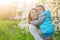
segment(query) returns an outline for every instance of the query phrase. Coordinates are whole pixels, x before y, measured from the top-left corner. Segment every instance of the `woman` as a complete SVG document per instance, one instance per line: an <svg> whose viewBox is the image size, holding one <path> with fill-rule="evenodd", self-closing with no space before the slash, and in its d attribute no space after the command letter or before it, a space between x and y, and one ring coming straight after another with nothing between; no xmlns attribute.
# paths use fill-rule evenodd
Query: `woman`
<svg viewBox="0 0 60 40"><path fill-rule="evenodd" d="M28 21L30 25L29 24L29 29L31 33L34 37L35 40L43 40L41 36L41 33L39 28L29 22L31 22L31 20L37 19L39 14L38 13L36 8L32 8L30 12L29 13L28 17Z"/></svg>

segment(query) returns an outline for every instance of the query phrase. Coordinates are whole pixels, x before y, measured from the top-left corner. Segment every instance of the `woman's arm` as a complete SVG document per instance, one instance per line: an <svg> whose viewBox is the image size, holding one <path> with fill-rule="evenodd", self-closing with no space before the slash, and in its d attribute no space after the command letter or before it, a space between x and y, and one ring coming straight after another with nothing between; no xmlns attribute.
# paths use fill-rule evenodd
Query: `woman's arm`
<svg viewBox="0 0 60 40"><path fill-rule="evenodd" d="M31 24L36 25L40 24L45 20L46 16L44 15L40 17L39 16L38 20L35 20L31 21Z"/></svg>
<svg viewBox="0 0 60 40"><path fill-rule="evenodd" d="M46 18L46 16L44 15L38 19L38 23L36 24L41 24Z"/></svg>

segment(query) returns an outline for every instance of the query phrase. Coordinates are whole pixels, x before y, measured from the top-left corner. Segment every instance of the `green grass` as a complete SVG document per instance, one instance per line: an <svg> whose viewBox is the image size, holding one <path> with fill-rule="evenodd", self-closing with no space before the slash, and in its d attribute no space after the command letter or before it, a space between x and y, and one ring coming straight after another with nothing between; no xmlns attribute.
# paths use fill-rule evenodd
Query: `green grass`
<svg viewBox="0 0 60 40"><path fill-rule="evenodd" d="M26 29L22 29L19 27L18 27L17 23L18 25L19 21L0 21L0 40L34 40L34 38L32 36L28 31L28 33L24 30Z"/></svg>
<svg viewBox="0 0 60 40"><path fill-rule="evenodd" d="M60 40L60 30L57 34L55 32L54 38L55 36L55 40Z"/></svg>
<svg viewBox="0 0 60 40"><path fill-rule="evenodd" d="M17 24L20 22L18 21L0 21L0 40L34 40L33 35L32 37L31 33L25 31L25 27L24 29L21 29ZM59 33L54 35L55 39L56 40L60 40L60 31Z"/></svg>

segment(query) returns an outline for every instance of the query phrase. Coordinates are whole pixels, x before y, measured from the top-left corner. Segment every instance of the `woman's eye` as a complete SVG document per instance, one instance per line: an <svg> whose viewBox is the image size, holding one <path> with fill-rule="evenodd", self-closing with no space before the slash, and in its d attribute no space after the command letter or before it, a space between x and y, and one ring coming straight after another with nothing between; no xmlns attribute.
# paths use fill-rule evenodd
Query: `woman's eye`
<svg viewBox="0 0 60 40"><path fill-rule="evenodd" d="M41 8L40 10L42 10Z"/></svg>

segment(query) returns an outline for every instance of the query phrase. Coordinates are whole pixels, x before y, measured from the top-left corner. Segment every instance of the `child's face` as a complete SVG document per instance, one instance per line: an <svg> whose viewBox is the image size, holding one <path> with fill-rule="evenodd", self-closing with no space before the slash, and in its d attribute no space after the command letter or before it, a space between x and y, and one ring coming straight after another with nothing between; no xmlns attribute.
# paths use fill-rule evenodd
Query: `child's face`
<svg viewBox="0 0 60 40"><path fill-rule="evenodd" d="M37 7L38 13L42 13L44 11L43 7Z"/></svg>
<svg viewBox="0 0 60 40"><path fill-rule="evenodd" d="M39 14L38 13L36 10L32 10L30 16L31 18L35 20L36 19L37 19Z"/></svg>

